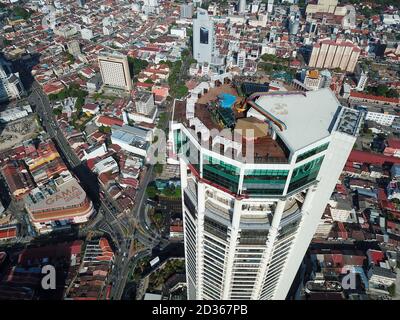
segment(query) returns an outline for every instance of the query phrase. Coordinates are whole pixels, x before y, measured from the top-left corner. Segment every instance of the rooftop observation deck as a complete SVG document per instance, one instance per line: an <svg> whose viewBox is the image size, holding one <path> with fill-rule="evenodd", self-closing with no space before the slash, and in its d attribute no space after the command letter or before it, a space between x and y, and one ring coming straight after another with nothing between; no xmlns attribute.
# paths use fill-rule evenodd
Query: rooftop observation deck
<svg viewBox="0 0 400 320"><path fill-rule="evenodd" d="M357 135L361 121L361 117L359 112L342 107L333 92L329 89L306 92L291 91L275 91L253 94L247 99L246 104L242 104L244 97L239 96L234 86L230 82L198 91L185 101L177 101L175 106L174 121L182 123L188 128L195 129L199 143L204 144L204 139L209 139L209 147L215 151L216 144L222 144L220 153L229 156L226 151L232 148L236 149L232 156L247 158L240 161L259 163L287 163L291 151L300 150L330 136L333 129L351 135ZM231 138L220 139L212 141L211 137L215 131L223 130L232 132ZM229 104L224 100L225 96L235 101ZM246 150L253 151L251 155L246 156ZM233 138L236 134L241 135L241 139ZM236 141L236 145L228 140ZM224 133L219 136L224 137Z"/></svg>
<svg viewBox="0 0 400 320"><path fill-rule="evenodd" d="M244 134L242 137L241 141L242 145L242 157L246 157L247 143L253 143L254 147L254 163L288 163L288 158L283 149L271 136L267 131L267 126L265 126L265 131L261 132L263 128L259 125L266 125L261 121L251 118L253 120L241 123L240 119L247 119L243 113L238 113L235 109L234 112L236 126L232 129L243 130L238 132L245 132L246 129L254 129L255 140L247 140ZM195 117L199 119L209 130L215 129L220 131L225 128L213 118L213 114L210 111L207 104L196 103L195 106ZM186 101L177 101L175 106L174 121L182 123L188 128L194 129L194 126L190 126L189 121L186 117ZM212 143L212 139L210 136L208 145L211 150ZM223 153L223 145L221 145L221 153ZM238 122L242 124L238 127ZM198 134L198 139L200 139L200 134Z"/></svg>

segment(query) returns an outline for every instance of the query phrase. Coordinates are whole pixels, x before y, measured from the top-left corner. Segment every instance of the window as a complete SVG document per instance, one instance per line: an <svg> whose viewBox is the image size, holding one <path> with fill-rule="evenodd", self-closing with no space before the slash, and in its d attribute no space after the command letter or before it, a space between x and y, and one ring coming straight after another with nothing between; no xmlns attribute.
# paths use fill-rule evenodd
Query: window
<svg viewBox="0 0 400 320"><path fill-rule="evenodd" d="M306 159L327 149L329 145L329 143L326 143L322 145L312 149L297 156L296 163Z"/></svg>
<svg viewBox="0 0 400 320"><path fill-rule="evenodd" d="M234 166L219 160L208 156L204 156L203 174L203 178L215 183L229 190L234 193L237 193L238 185L239 184L240 170L238 167Z"/></svg>
<svg viewBox="0 0 400 320"><path fill-rule="evenodd" d="M209 30L207 28L203 27L201 27L200 30L200 43L203 44L208 44L209 42Z"/></svg>
<svg viewBox="0 0 400 320"><path fill-rule="evenodd" d="M266 242L268 237L268 230L242 230L240 233L240 244L244 245L265 245Z"/></svg>
<svg viewBox="0 0 400 320"><path fill-rule="evenodd" d="M190 198L187 194L188 193L184 192L184 203L187 208L189 213L192 215L193 219L196 219L197 213L195 205L193 203Z"/></svg>
<svg viewBox="0 0 400 320"><path fill-rule="evenodd" d="M243 188L245 193L252 194L264 194L279 195L283 193L289 170L255 170L246 170L243 182Z"/></svg>
<svg viewBox="0 0 400 320"><path fill-rule="evenodd" d="M293 191L315 180L318 174L320 168L323 162L324 156L316 159L298 167L294 169L289 186L288 191L289 192Z"/></svg>
<svg viewBox="0 0 400 320"><path fill-rule="evenodd" d="M217 237L222 238L220 239L226 240L227 236L227 227L224 225L207 217L205 217L204 222L204 229L205 231L210 233Z"/></svg>

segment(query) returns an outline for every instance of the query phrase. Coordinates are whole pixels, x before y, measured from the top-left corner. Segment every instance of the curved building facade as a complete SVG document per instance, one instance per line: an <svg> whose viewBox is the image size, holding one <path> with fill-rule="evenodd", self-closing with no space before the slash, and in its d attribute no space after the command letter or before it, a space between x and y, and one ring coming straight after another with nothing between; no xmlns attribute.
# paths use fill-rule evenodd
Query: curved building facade
<svg viewBox="0 0 400 320"><path fill-rule="evenodd" d="M355 140L362 118L360 113L340 106L334 94L328 89L304 93L293 93L276 92L258 97L243 116L235 119L236 125L233 129L236 138L229 139L227 134L217 133L206 113L197 109L190 119L175 106L174 119L171 125L172 157L179 161L181 173L184 230L188 294L188 299L285 299L290 287ZM206 108L198 104L195 108Z"/></svg>
<svg viewBox="0 0 400 320"><path fill-rule="evenodd" d="M52 231L59 224L64 225L84 223L88 221L90 217L94 212L93 204L75 178L71 177L68 181L63 182L59 185L54 186L52 191L47 193L51 188L47 186L46 190L33 190L26 200L25 206L32 224L39 233L44 233Z"/></svg>

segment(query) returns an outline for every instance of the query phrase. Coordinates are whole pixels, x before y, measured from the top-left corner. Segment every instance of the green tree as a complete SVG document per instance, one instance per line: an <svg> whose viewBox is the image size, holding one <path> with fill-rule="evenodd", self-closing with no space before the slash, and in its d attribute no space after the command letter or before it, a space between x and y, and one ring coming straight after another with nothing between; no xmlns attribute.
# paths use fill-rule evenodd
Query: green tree
<svg viewBox="0 0 400 320"><path fill-rule="evenodd" d="M98 130L102 133L107 134L111 133L111 128L107 126L102 126L104 125L100 126Z"/></svg>
<svg viewBox="0 0 400 320"><path fill-rule="evenodd" d="M163 170L163 165L161 163L157 163L156 165L155 163L154 169L155 171L158 175L162 174Z"/></svg>
<svg viewBox="0 0 400 320"><path fill-rule="evenodd" d="M8 46L12 44L12 41L7 39L3 39L3 44L4 46Z"/></svg>
<svg viewBox="0 0 400 320"><path fill-rule="evenodd" d="M188 93L188 88L184 85L179 85L179 86L175 88L175 94L176 98L180 99L187 95Z"/></svg>
<svg viewBox="0 0 400 320"><path fill-rule="evenodd" d="M53 114L57 116L61 115L62 114L62 110L59 106L59 108L54 108L53 110Z"/></svg>
<svg viewBox="0 0 400 320"><path fill-rule="evenodd" d="M18 6L14 8L13 13L17 18L21 18L25 20L28 20L30 18L31 14L30 12L25 9L21 7Z"/></svg>
<svg viewBox="0 0 400 320"><path fill-rule="evenodd" d="M146 189L146 193L149 198L155 198L158 193L158 191L155 186L148 186Z"/></svg>
<svg viewBox="0 0 400 320"><path fill-rule="evenodd" d="M390 296L394 297L396 294L396 286L393 282L393 284L387 288L388 292L389 292Z"/></svg>
<svg viewBox="0 0 400 320"><path fill-rule="evenodd" d="M137 58L129 57L128 55L128 61L131 75L133 77L137 75L148 66L149 63L145 60L142 60Z"/></svg>

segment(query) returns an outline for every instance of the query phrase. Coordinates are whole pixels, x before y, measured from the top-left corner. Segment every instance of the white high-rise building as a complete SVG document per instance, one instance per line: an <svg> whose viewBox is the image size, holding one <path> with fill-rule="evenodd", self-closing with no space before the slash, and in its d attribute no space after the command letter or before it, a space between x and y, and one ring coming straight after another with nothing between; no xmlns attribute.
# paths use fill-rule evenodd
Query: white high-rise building
<svg viewBox="0 0 400 320"><path fill-rule="evenodd" d="M199 8L197 10L197 17L193 21L193 58L197 60L197 62L202 63L211 63L214 49L214 24L208 15L207 10Z"/></svg>
<svg viewBox="0 0 400 320"><path fill-rule="evenodd" d="M245 68L246 60L246 51L244 50L242 50L238 52L237 59L237 65L240 69L244 69Z"/></svg>
<svg viewBox="0 0 400 320"><path fill-rule="evenodd" d="M117 54L101 53L98 58L98 61L102 78L104 85L116 88L127 90L132 90L132 82L130 73L129 68L128 60L125 55Z"/></svg>
<svg viewBox="0 0 400 320"><path fill-rule="evenodd" d="M273 8L274 0L268 0L267 7L267 11L268 13L272 13L273 12Z"/></svg>
<svg viewBox="0 0 400 320"><path fill-rule="evenodd" d="M234 126L238 139L229 138L230 128L224 134L215 132L211 114L200 110L187 118L183 105L175 106L170 135L172 142L170 157L179 159L181 178L188 299L285 299L333 190L355 141L362 119L361 112L340 106L339 102L329 88L308 92L272 92L249 97L247 118L234 119Z"/></svg>
<svg viewBox="0 0 400 320"><path fill-rule="evenodd" d="M244 14L246 11L246 0L239 0L238 9L238 13L240 14Z"/></svg>
<svg viewBox="0 0 400 320"><path fill-rule="evenodd" d="M362 91L364 90L368 80L368 72L364 72L362 69L360 75L359 73L359 78L356 89L358 91Z"/></svg>
<svg viewBox="0 0 400 320"><path fill-rule="evenodd" d="M157 13L158 11L158 7L159 5L158 0L144 0L143 2L143 6L142 8L143 12L147 15L151 13Z"/></svg>
<svg viewBox="0 0 400 320"><path fill-rule="evenodd" d="M26 94L25 90L19 76L19 73L14 73L11 71L10 64L0 59L0 102L2 102L17 99Z"/></svg>
<svg viewBox="0 0 400 320"><path fill-rule="evenodd" d="M80 44L79 41L75 40L73 40L67 43L68 52L75 57L81 54Z"/></svg>
<svg viewBox="0 0 400 320"><path fill-rule="evenodd" d="M191 19L193 16L194 7L193 3L185 3L180 5L180 18L187 19Z"/></svg>
<svg viewBox="0 0 400 320"><path fill-rule="evenodd" d="M338 68L344 71L353 72L356 66L361 51L360 47L359 47L349 40L340 40L334 41L328 38L320 40L319 39L313 47L308 65L314 68L324 68L333 69Z"/></svg>

